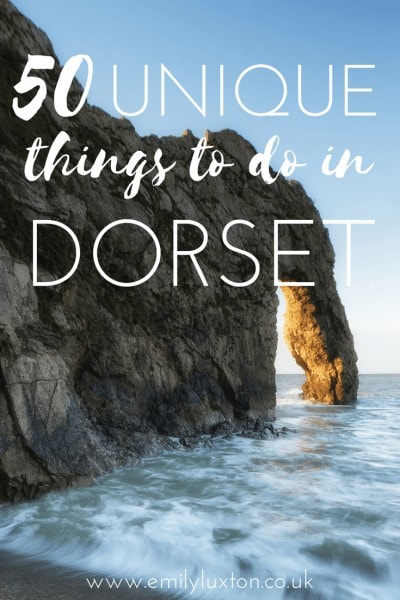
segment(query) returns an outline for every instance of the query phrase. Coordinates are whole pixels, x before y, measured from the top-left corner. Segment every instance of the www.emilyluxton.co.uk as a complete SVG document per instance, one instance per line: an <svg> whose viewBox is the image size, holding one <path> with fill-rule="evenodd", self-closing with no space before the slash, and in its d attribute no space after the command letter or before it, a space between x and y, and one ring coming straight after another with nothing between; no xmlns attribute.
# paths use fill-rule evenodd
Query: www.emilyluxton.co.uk
<svg viewBox="0 0 400 600"><path fill-rule="evenodd" d="M88 586L93 590L102 588L117 589L137 589L141 588L143 589L188 591L191 595L202 590L247 589L263 589L267 590L278 589L313 589L312 578L308 576L307 570L304 570L304 577L268 577L264 579L257 577L238 577L232 572L229 577L221 577L209 576L203 568L199 577L190 576L186 570L177 577L141 578L86 578Z"/></svg>

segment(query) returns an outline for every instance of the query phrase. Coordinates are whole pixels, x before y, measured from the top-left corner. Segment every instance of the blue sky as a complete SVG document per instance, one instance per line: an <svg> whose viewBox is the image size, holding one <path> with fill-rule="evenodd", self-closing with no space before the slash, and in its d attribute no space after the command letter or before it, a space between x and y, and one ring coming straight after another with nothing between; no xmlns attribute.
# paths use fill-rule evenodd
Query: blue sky
<svg viewBox="0 0 400 600"><path fill-rule="evenodd" d="M112 68L115 63L119 68L121 105L137 110L143 97L143 64L149 64L150 94L148 110L132 121L140 134L180 134L188 127L201 137L205 129L216 130L228 127L235 129L261 150L272 135L280 135L280 149L291 148L307 167L298 170L294 175L304 186L325 219L375 219L376 226L356 227L353 234L353 271L351 288L345 286L345 228L331 227L330 231L337 257L336 271L338 286L355 337L360 372L400 372L400 288L399 277L400 233L399 183L400 147L398 140L400 129L400 3L396 0L335 0L288 0L284 2L232 0L173 0L169 1L103 0L15 0L14 4L48 34L62 63L76 53L88 53L94 61L94 78L88 100L115 115L112 99ZM285 117L254 117L239 108L234 96L234 83L244 69L254 64L269 64L279 70L287 81L288 98L284 108L290 115ZM280 90L276 77L265 71L259 70L248 75L242 86L243 100L255 110L265 111L279 100ZM160 63L165 64L196 98L200 98L201 64L207 64L207 117L202 117L178 90L168 89L165 117L160 116ZM363 157L365 164L376 163L371 173L361 176L350 171L342 180L321 174L320 165L330 145L338 157L347 148ZM353 94L350 101L352 110L377 112L376 117L344 117L344 64L373 64L376 68L351 72L351 85L355 87L373 87L372 94ZM320 118L303 115L297 105L297 64L302 64L304 75L304 105L311 110L320 110L326 105L328 64L333 64L333 104L330 112ZM225 115L221 117L218 110L218 77L220 64L225 65ZM279 372L295 371L295 366L281 343L276 366ZM282 322L282 309L279 316L280 330Z"/></svg>

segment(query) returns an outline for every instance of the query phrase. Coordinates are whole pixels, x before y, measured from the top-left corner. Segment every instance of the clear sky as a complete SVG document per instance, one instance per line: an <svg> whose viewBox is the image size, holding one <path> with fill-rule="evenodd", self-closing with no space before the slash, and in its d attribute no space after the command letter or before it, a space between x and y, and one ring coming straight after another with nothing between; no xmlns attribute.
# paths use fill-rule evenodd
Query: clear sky
<svg viewBox="0 0 400 600"><path fill-rule="evenodd" d="M375 219L377 225L356 227L353 232L353 266L351 287L345 287L345 236L343 227L329 227L337 258L336 272L339 291L355 338L360 372L400 372L400 232L399 183L400 147L398 139L400 131L400 2L396 0L288 0L281 2L266 0L140 0L15 0L14 4L48 34L62 63L76 53L88 53L94 61L94 78L88 100L115 115L112 98L112 67L118 64L120 105L127 110L138 110L143 99L143 64L149 64L149 106L143 114L131 120L140 134L181 134L187 127L200 137L206 129L234 128L262 151L270 135L280 135L280 152L289 148L295 151L299 160L308 164L294 174L314 201L324 219ZM287 81L288 95L284 108L290 115L259 117L249 115L239 107L234 94L235 81L244 69L255 64L268 64L279 70ZM247 75L241 87L243 101L254 111L267 111L279 101L281 90L277 77L270 72L260 69ZM171 85L168 89L165 116L160 115L160 66L162 62L199 101L201 96L201 64L207 65L207 116L201 116L182 94ZM360 176L350 169L343 180L321 174L321 163L330 145L337 159L346 148L354 155L362 155L365 166L376 163L370 173ZM359 93L351 95L350 110L376 113L375 117L344 117L344 64L355 65L375 65L375 69L352 70L350 86L372 88L372 93ZM333 101L331 110L324 116L312 117L302 114L297 105L297 64L302 64L304 76L304 105L311 111L323 110L328 100L328 65L333 64ZM277 361L278 372L292 372L297 369L281 343ZM225 68L225 115L219 116L218 77L221 63ZM279 315L280 331L282 327L282 308ZM271 163L277 169L280 160Z"/></svg>

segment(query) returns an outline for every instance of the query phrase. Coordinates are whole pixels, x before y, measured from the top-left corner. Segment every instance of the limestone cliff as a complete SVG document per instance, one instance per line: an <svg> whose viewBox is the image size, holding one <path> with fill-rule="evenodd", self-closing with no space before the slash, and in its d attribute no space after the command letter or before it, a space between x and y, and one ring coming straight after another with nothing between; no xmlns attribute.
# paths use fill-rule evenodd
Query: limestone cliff
<svg viewBox="0 0 400 600"><path fill-rule="evenodd" d="M281 279L316 282L314 288L286 288L290 316L287 335L293 354L308 376L305 393L325 402L347 402L355 398L357 387L356 357L351 335L333 278L334 253L319 215L300 184L279 178L272 186L248 174L248 164L255 151L242 137L231 131L209 134L209 139L235 166L218 177L195 183L187 176L191 150L197 141L189 132L180 138L139 137L128 120L114 119L98 108L85 106L74 119L62 119L56 115L49 99L34 119L24 123L12 113L13 86L18 82L29 54L54 55L47 36L26 19L6 0L0 0L0 315L0 499L16 500L79 481L158 450L168 444L168 437L211 433L224 423L238 429L274 419L277 296L273 283L273 219L313 219L314 226L281 226L281 248L310 249L310 257L281 257ZM27 182L24 176L26 150L39 135L49 145L61 129L71 136L70 155L77 161L85 145L92 159L101 148L124 159L139 149L152 157L159 146L167 162L178 161L161 186L155 187L146 179L136 199L122 199L127 180L105 171L99 179L55 175L48 181ZM148 225L160 240L162 257L158 270L147 283L133 288L120 288L105 281L94 268L92 253L94 240L103 227L118 219L135 219ZM67 224L78 236L82 252L78 272L64 283L53 287L32 287L32 221L47 218ZM106 234L98 257L105 271L125 282L145 275L154 261L154 249L147 236L125 224ZM172 220L187 219L201 222L209 233L208 246L197 257L209 284L204 288L189 259L180 259L179 286L172 286ZM73 248L67 233L49 226L39 234L39 279L57 279L69 271L73 261ZM249 287L233 288L220 281L221 274L240 282L250 277L254 266L249 258L227 250L221 239L222 228L233 219L245 219L255 224L255 228L237 227L230 231L230 242L260 258L261 276ZM196 248L201 240L195 227L182 228L180 242L183 248ZM60 65L46 75L48 89L53 92ZM80 87L74 82L70 99L80 95Z"/></svg>

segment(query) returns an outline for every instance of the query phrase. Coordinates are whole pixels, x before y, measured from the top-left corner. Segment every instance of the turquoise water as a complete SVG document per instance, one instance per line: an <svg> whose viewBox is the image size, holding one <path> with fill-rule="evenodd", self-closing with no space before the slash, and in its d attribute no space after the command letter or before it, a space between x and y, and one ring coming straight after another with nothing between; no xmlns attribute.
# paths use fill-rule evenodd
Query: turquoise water
<svg viewBox="0 0 400 600"><path fill-rule="evenodd" d="M121 588L134 587L140 582L143 587L180 592L183 597L300 599L329 600L394 600L400 597L400 462L399 447L400 425L400 375L361 376L359 399L355 406L333 407L310 404L299 398L302 376L278 376L277 426L293 428L296 432L274 440L262 441L239 438L218 441L214 447L185 452L171 452L100 478L95 486L50 494L38 501L1 508L0 513L0 548L84 571L97 579L115 577Z"/></svg>

